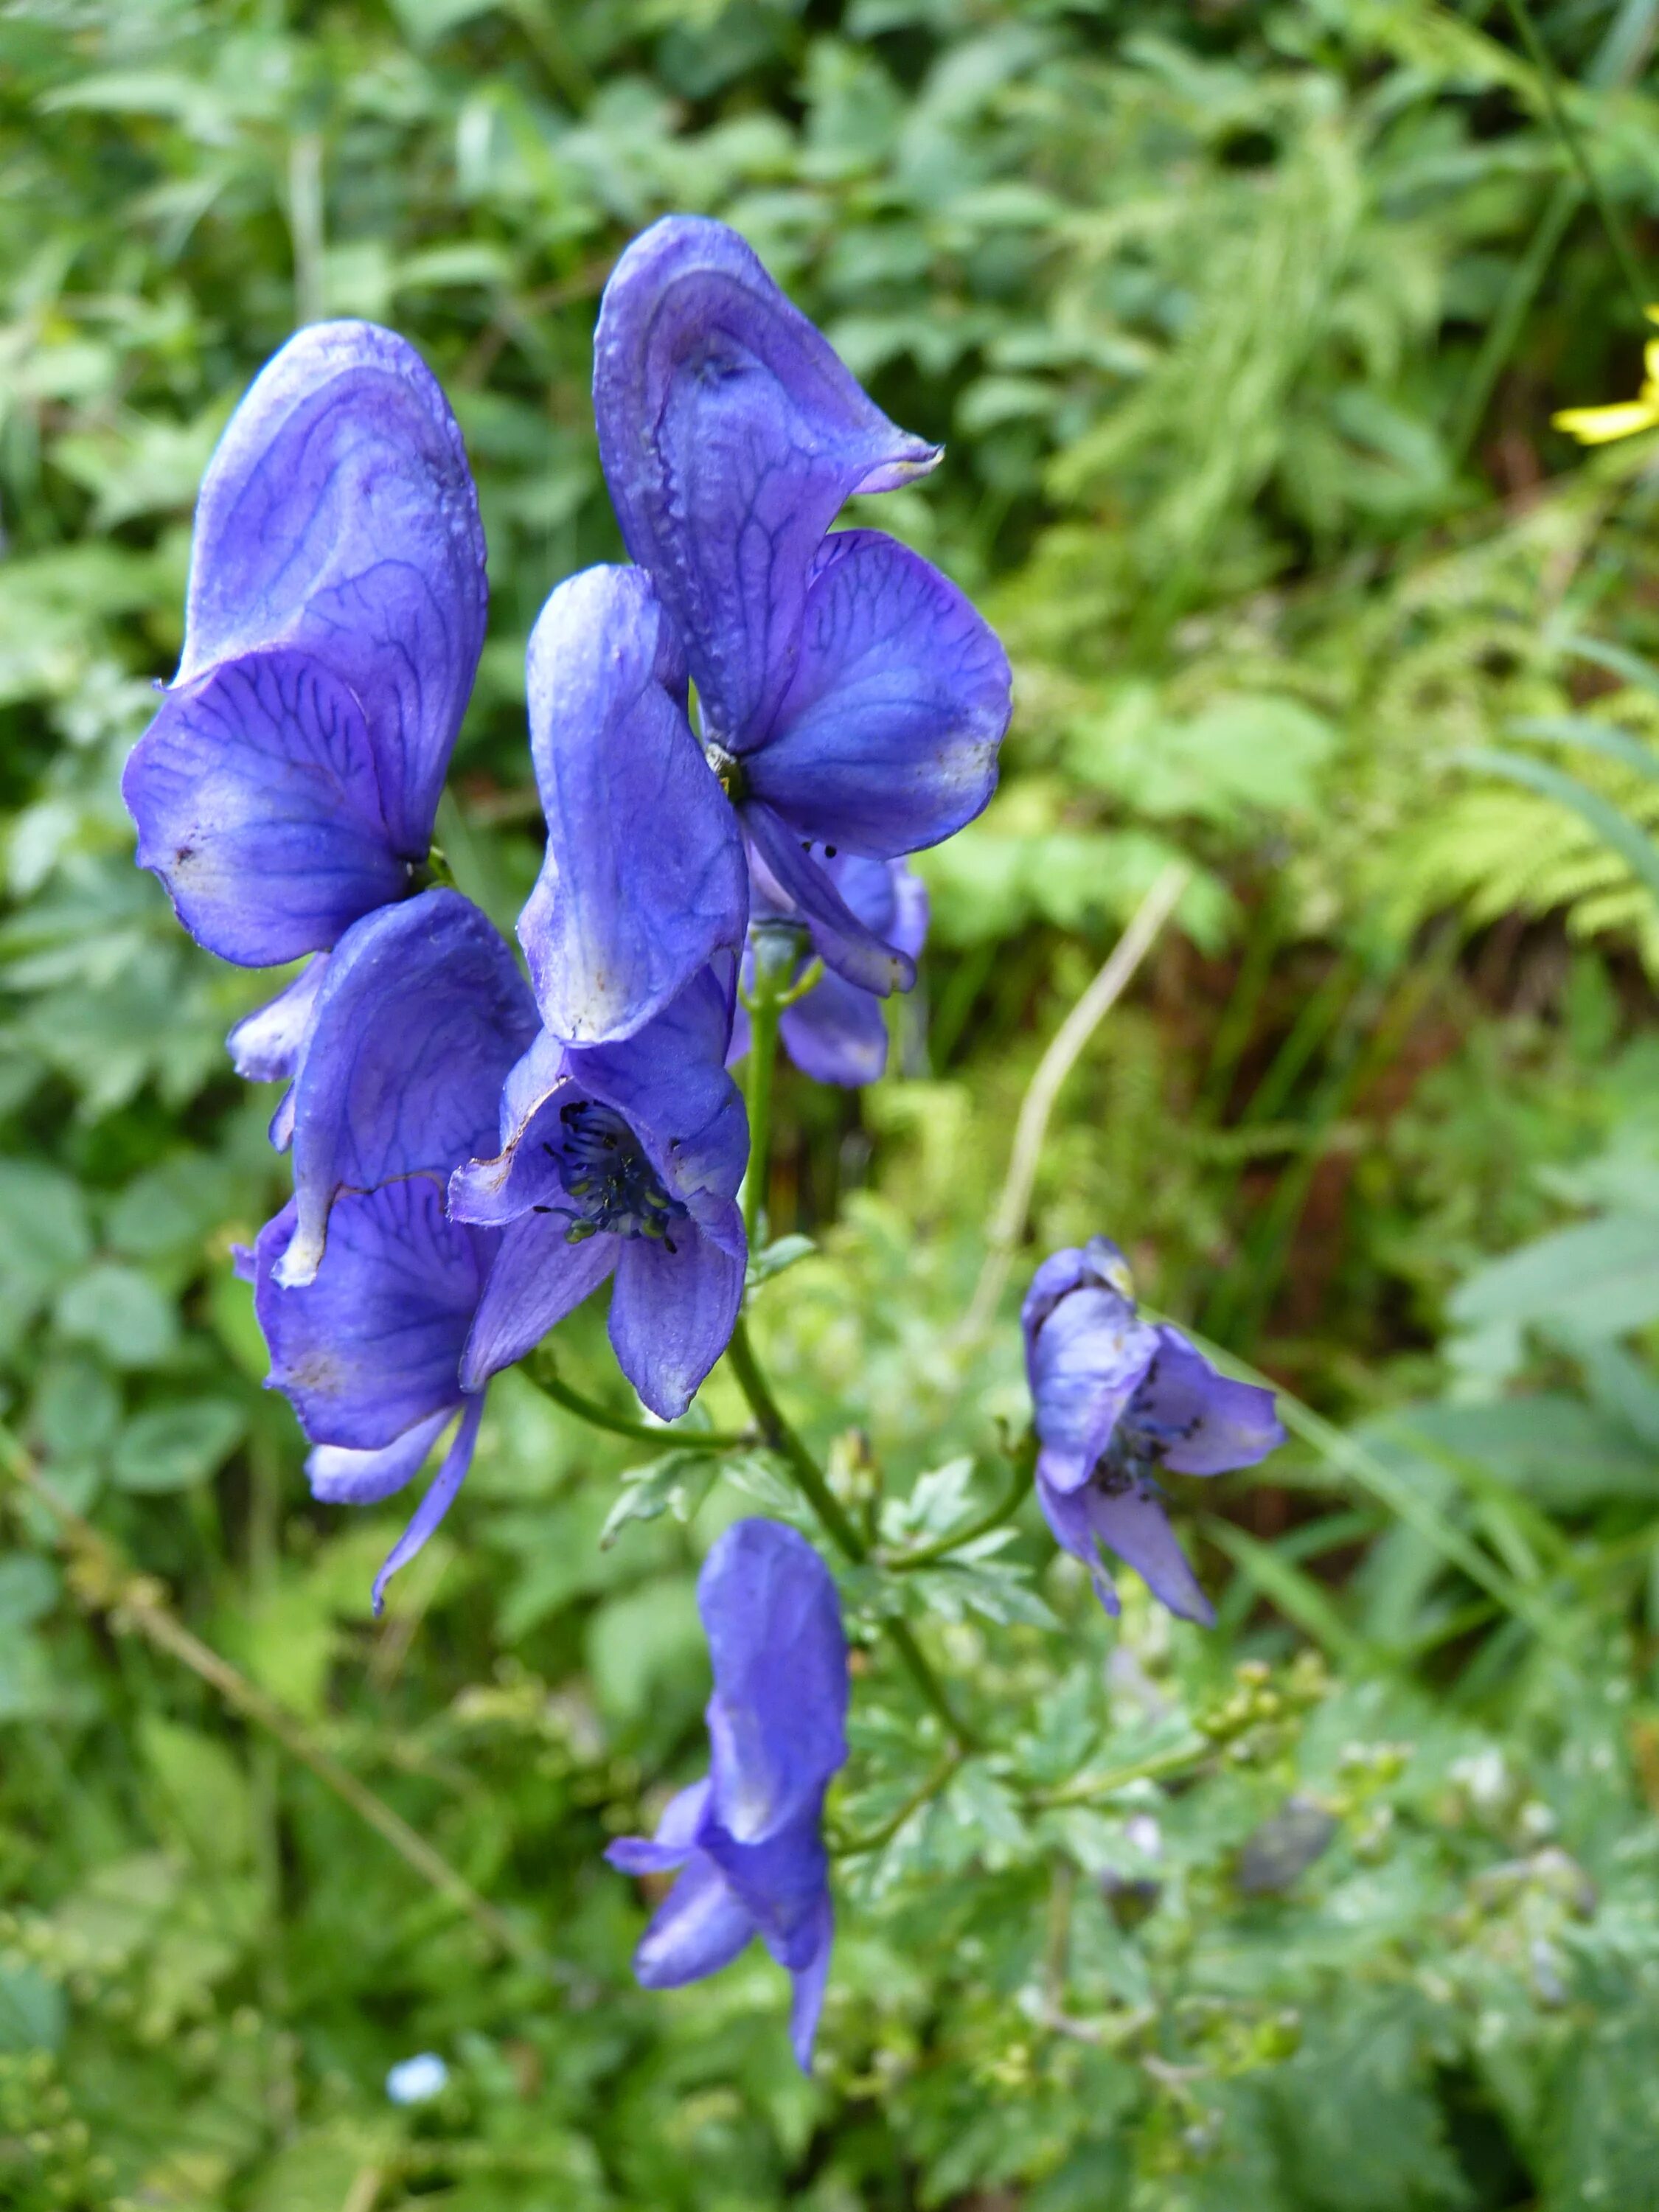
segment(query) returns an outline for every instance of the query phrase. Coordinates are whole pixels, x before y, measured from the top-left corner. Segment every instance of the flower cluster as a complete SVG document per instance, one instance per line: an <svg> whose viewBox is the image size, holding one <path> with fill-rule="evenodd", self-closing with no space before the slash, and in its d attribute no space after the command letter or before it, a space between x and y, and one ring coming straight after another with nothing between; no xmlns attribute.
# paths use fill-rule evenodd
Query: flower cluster
<svg viewBox="0 0 1659 2212"><path fill-rule="evenodd" d="M596 331L594 402L600 455L631 565L596 567L559 585L533 627L526 672L531 757L547 822L545 860L517 926L529 981L492 923L448 884L430 845L440 793L479 659L487 611L484 544L460 434L440 387L402 338L360 322L303 330L256 379L213 458L199 496L181 667L124 777L142 863L161 877L185 928L221 957L251 966L309 963L229 1039L242 1073L287 1083L270 1137L292 1158L293 1196L240 1257L282 1389L311 1442L307 1476L319 1498L372 1503L405 1489L449 1434L439 1468L374 1582L374 1601L440 1522L468 1472L489 1384L607 1280L611 1343L642 1403L664 1421L682 1416L738 1327L749 1257L739 1199L750 1133L729 1067L750 1047L744 995L761 988L781 1042L809 1076L856 1085L882 1073L888 1034L881 1000L913 984L928 916L908 856L952 835L987 805L1010 711L1009 666L994 634L946 577L878 531L830 527L850 496L896 489L933 469L940 452L890 424L734 233L707 219L668 217L633 243L607 284ZM847 1657L835 1585L811 1544L781 1524L746 1521L710 1551L698 1589L714 1667L710 1775L668 1806L655 1838L614 1844L612 1863L635 1874L680 1869L635 1961L651 1987L712 1972L757 1934L794 1978L793 2045L808 2063L832 1933L822 1802L846 1752ZM1114 1249L1098 1241L1041 1269L1025 1310L1044 1505L1060 1541L1090 1558L1107 1541L1179 1613L1206 1614L1157 1502L1156 1466L1206 1474L1257 1458L1278 1439L1266 1393L1224 1382L1174 1333L1138 1321Z"/></svg>

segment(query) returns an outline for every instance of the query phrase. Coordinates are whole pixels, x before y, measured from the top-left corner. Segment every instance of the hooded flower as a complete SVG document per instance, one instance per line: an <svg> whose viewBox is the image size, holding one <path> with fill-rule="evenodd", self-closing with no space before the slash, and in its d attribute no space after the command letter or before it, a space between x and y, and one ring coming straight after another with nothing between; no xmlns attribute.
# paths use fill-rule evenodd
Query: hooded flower
<svg viewBox="0 0 1659 2212"><path fill-rule="evenodd" d="M813 1080L851 1088L877 1081L885 1070L888 1045L887 1025L878 998L827 968L815 985L780 1016L779 1036L795 1066ZM922 881L902 860L882 861L848 854L828 859L823 864L841 896L861 922L912 960L918 958L926 939L929 916L927 892ZM815 940L810 930L800 931L762 862L753 863L750 943L757 930L781 924L797 928L800 949L797 974L815 956ZM746 1054L751 1040L748 1018L740 1004L736 1016L730 1060L734 1064ZM752 969L752 951L746 951L742 976L747 985Z"/></svg>
<svg viewBox="0 0 1659 2212"><path fill-rule="evenodd" d="M312 325L297 334L256 378L214 453L198 501L181 663L162 706L126 763L122 793L139 830L137 860L163 880L184 927L206 948L240 965L270 965L331 947L352 922L414 890L483 640L487 604L484 544L461 436L440 387L406 341L374 325L345 321ZM241 1072L265 1078L289 1073L319 976L311 972L232 1036Z"/></svg>
<svg viewBox="0 0 1659 2212"><path fill-rule="evenodd" d="M447 1219L444 1195L450 1170L493 1137L503 1080L537 1030L535 1010L507 946L482 915L453 890L434 890L364 918L346 932L326 969L292 1093L295 1197L264 1230L246 1261L271 1359L270 1385L287 1394L313 1446L307 1468L315 1495L330 1502L375 1503L407 1486L456 1415L460 1421L443 1464L374 1586L377 1611L387 1577L418 1550L447 1511L471 1460L483 1399L464 1393L460 1361L500 1240L497 1233Z"/></svg>
<svg viewBox="0 0 1659 2212"><path fill-rule="evenodd" d="M620 1364L647 1406L665 1420L679 1418L730 1339L743 1291L747 1249L736 1196L748 1156L747 1125L741 1099L724 1066L732 1026L732 989L705 967L666 1008L623 1043L572 1048L544 1031L509 1075L501 1102L499 1153L459 1168L449 1186L453 1219L506 1232L461 1363L461 1385L469 1389L521 1356L614 1271L608 1329Z"/></svg>
<svg viewBox="0 0 1659 2212"><path fill-rule="evenodd" d="M1039 1267L1021 1310L1039 1453L1036 1473L1040 1500L1057 1541L1086 1563L1108 1613L1118 1612L1118 1598L1098 1556L1103 1544L1137 1569L1162 1602L1179 1616L1210 1626L1214 1613L1170 1530L1156 1477L1160 1468L1201 1477L1255 1464L1285 1440L1269 1389L1224 1378L1174 1327L1146 1323L1137 1315L1127 1266L1117 1246L1098 1236L1085 1248L1058 1251Z"/></svg>
<svg viewBox="0 0 1659 2212"><path fill-rule="evenodd" d="M727 1528L708 1555L698 1581L698 1604L710 1647L715 1689L705 1712L712 1750L709 1776L672 1800L653 1838L619 1838L605 1852L610 1863L631 1875L679 1871L635 1954L635 1975L646 1988L675 1987L714 1972L734 1959L757 1933L794 1982L790 2036L799 2066L809 2071L834 1935L828 1860L820 1831L826 1786L847 1758L848 1659L836 1590L823 1562L804 1537L782 1523L749 1518Z"/></svg>
<svg viewBox="0 0 1659 2212"><path fill-rule="evenodd" d="M583 1044L631 1036L719 947L738 947L746 919L744 839L836 973L878 996L913 981L913 959L861 919L811 848L888 860L939 842L973 818L989 799L1011 704L1008 664L994 635L949 580L892 538L866 529L825 535L848 497L894 489L932 470L940 452L890 424L735 233L708 219L674 216L654 224L624 252L606 288L596 334L594 396L601 459L635 570L596 569L562 585L544 608L531 653L532 748L549 827L546 865L520 925L546 1024ZM701 732L686 719L686 676L696 688ZM654 855L650 871L624 864L640 850Z"/></svg>

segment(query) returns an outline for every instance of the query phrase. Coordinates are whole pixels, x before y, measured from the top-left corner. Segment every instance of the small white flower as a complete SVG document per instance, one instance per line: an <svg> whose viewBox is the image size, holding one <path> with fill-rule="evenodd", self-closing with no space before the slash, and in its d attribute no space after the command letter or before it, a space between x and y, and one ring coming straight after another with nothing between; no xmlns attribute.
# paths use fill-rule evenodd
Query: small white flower
<svg viewBox="0 0 1659 2212"><path fill-rule="evenodd" d="M397 2063L389 2070L386 2081L386 2094L391 2101L403 2107L425 2103L439 2095L447 2085L450 2075L443 2058L432 2052L423 2052Z"/></svg>

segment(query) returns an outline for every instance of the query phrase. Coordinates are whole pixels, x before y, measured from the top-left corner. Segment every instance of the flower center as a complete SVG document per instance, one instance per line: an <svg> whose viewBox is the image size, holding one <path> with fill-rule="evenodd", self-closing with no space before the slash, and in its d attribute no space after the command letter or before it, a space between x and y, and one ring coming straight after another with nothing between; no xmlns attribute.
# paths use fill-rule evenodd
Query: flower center
<svg viewBox="0 0 1659 2212"><path fill-rule="evenodd" d="M712 738L706 741L704 746L705 757L730 802L734 805L739 804L747 794L748 785L747 775L741 759L716 740Z"/></svg>
<svg viewBox="0 0 1659 2212"><path fill-rule="evenodd" d="M560 1137L543 1146L554 1164L570 1206L536 1209L569 1214L566 1241L574 1244L600 1232L650 1238L675 1251L672 1227L687 1218L687 1208L668 1194L630 1126L615 1109L593 1102L578 1099L560 1109Z"/></svg>

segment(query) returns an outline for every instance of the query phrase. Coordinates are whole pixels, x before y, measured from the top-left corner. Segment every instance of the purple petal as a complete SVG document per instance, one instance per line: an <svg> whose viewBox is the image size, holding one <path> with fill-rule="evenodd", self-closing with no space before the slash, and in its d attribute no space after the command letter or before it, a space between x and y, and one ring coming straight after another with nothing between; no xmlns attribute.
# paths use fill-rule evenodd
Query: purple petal
<svg viewBox="0 0 1659 2212"><path fill-rule="evenodd" d="M474 1158L453 1170L449 1185L449 1206L453 1218L477 1224L504 1226L544 1203L557 1203L563 1198L562 1184L545 1139L557 1131L557 1104L577 1097L568 1073L569 1049L544 1030L508 1073L502 1088L499 1119L501 1151L489 1158Z"/></svg>
<svg viewBox="0 0 1659 2212"><path fill-rule="evenodd" d="M665 1808L653 1838L621 1838L608 1845L604 1855L609 1863L622 1872L635 1875L667 1872L682 1864L694 1849L708 1798L709 1783L705 1779L678 1792Z"/></svg>
<svg viewBox="0 0 1659 2212"><path fill-rule="evenodd" d="M779 1024L781 1039L793 1064L812 1080L848 1088L876 1082L885 1070L889 1034L879 1000L829 971L805 997L785 1011Z"/></svg>
<svg viewBox="0 0 1659 2212"><path fill-rule="evenodd" d="M327 969L327 954L319 954L274 998L240 1019L228 1035L227 1045L235 1073L251 1081L290 1080L298 1068L320 986Z"/></svg>
<svg viewBox="0 0 1659 2212"><path fill-rule="evenodd" d="M484 543L462 439L441 390L413 349L394 332L348 320L302 329L267 365L240 404L210 462L197 505L181 685L215 665L279 643L311 653L356 696L374 749L392 852L407 860L424 857L451 750L475 675L488 611Z"/></svg>
<svg viewBox="0 0 1659 2212"><path fill-rule="evenodd" d="M453 1408L445 1408L418 1423L391 1443L377 1450L361 1450L326 1444L315 1446L307 1456L306 1471L313 1498L328 1504L364 1504L380 1502L400 1491L417 1474L453 1414Z"/></svg>
<svg viewBox="0 0 1659 2212"><path fill-rule="evenodd" d="M431 1175L442 1192L454 1167L495 1142L501 1090L509 1070L537 1030L534 1008L506 945L486 918L454 891L441 888L366 918L340 940L319 991L302 1066L296 1079L294 1158L298 1229L278 1272L285 1286L307 1282L321 1261L331 1208L341 1191L372 1189L394 1178Z"/></svg>
<svg viewBox="0 0 1659 2212"><path fill-rule="evenodd" d="M755 1922L713 1861L699 1851L690 1859L649 1924L635 1952L633 1966L641 1986L653 1989L680 1986L718 1972L739 1954L756 1933Z"/></svg>
<svg viewBox="0 0 1659 2212"><path fill-rule="evenodd" d="M1224 1377L1176 1329L1166 1325L1158 1328L1158 1346L1127 1417L1164 1464L1176 1472L1204 1476L1255 1464L1285 1441L1285 1431L1275 1415L1272 1390Z"/></svg>
<svg viewBox="0 0 1659 2212"><path fill-rule="evenodd" d="M769 733L744 760L749 793L774 809L799 835L881 857L895 857L938 843L981 813L994 789L999 748L1012 712L1008 661L994 634L957 587L915 553L878 532L850 531L826 539L815 562L798 665Z"/></svg>
<svg viewBox="0 0 1659 2212"><path fill-rule="evenodd" d="M1037 1468L1043 1479L1060 1490L1075 1488L1088 1480L1158 1348L1157 1332L1137 1318L1133 1305L1115 1291L1090 1283L1063 1297L1037 1330L1028 1356L1028 1373L1041 1451Z"/></svg>
<svg viewBox="0 0 1659 2212"><path fill-rule="evenodd" d="M462 1388L477 1390L489 1376L520 1359L601 1283L615 1267L620 1238L603 1234L574 1244L566 1242L567 1223L559 1217L531 1213L514 1222L501 1236L500 1249L483 1289L460 1367Z"/></svg>
<svg viewBox="0 0 1659 2212"><path fill-rule="evenodd" d="M793 1063L812 1079L854 1088L878 1079L884 1070L888 1047L886 1022L872 994L830 971L781 1018L781 1036ZM878 860L855 854L840 854L821 864L852 914L884 942L915 960L925 942L928 921L927 894L923 882L902 861ZM750 1040L747 1014L738 1007L728 1065L745 1057ZM769 896L757 890L757 905L763 912L778 911ZM745 954L744 975L749 979L753 956Z"/></svg>
<svg viewBox="0 0 1659 2212"><path fill-rule="evenodd" d="M421 1177L342 1197L336 1206L326 1257L312 1282L284 1288L273 1278L295 1218L292 1202L262 1232L256 1248L256 1311L271 1354L270 1384L286 1393L312 1442L378 1451L441 1411L453 1411L460 1395L459 1361L494 1249L495 1237L447 1220L438 1187Z"/></svg>
<svg viewBox="0 0 1659 2212"><path fill-rule="evenodd" d="M827 1891L822 1896L813 1930L812 1948L806 1963L793 1970L789 2033L793 2049L802 2071L810 2075L817 2030L825 1994L833 1943L834 1918L832 1904Z"/></svg>
<svg viewBox="0 0 1659 2212"><path fill-rule="evenodd" d="M1086 1488L1058 1489L1039 1474L1036 1485L1039 1503L1058 1544L1085 1565L1103 1607L1109 1617L1117 1618L1121 1613L1121 1600L1100 1559L1091 1516L1091 1492Z"/></svg>
<svg viewBox="0 0 1659 2212"><path fill-rule="evenodd" d="M741 809L744 829L750 841L757 878L772 904L797 916L810 930L815 948L829 966L855 985L880 996L913 987L915 972L914 958L883 939L863 922L838 890L823 866L803 848L801 842L767 805L749 801Z"/></svg>
<svg viewBox="0 0 1659 2212"><path fill-rule="evenodd" d="M679 1419L729 1341L741 1305L745 1271L744 1256L721 1249L689 1223L675 1236L676 1250L646 1237L605 1240L620 1245L609 1319L609 1334L619 1364L645 1404L664 1421Z"/></svg>
<svg viewBox="0 0 1659 2212"><path fill-rule="evenodd" d="M1097 1235L1085 1248L1065 1248L1048 1256L1036 1269L1022 1305L1021 1316L1028 1357L1038 1330L1063 1297L1079 1286L1086 1285L1111 1289L1133 1305L1133 1283L1127 1264L1120 1249L1108 1239Z"/></svg>
<svg viewBox="0 0 1659 2212"><path fill-rule="evenodd" d="M935 466L939 451L896 429L870 401L820 334L780 292L746 244L728 228L702 217L667 216L635 240L621 258L605 289L595 337L594 401L602 463L630 556L648 569L684 641L708 736L734 752L763 736L794 669L811 559L832 518L852 493L893 489Z"/></svg>
<svg viewBox="0 0 1659 2212"><path fill-rule="evenodd" d="M747 921L747 874L736 820L686 721L684 665L645 570L599 567L567 580L549 599L530 640L527 672L532 759L548 825L546 860L519 925L545 1025L571 1043L587 1044L629 1036L670 1000L721 945L738 945Z"/></svg>
<svg viewBox="0 0 1659 2212"><path fill-rule="evenodd" d="M447 1455L405 1529L384 1561L372 1587L372 1607L377 1618L382 1610L386 1587L391 1577L419 1553L444 1518L470 1469L485 1401L481 1395L467 1403Z"/></svg>
<svg viewBox="0 0 1659 2212"><path fill-rule="evenodd" d="M368 728L356 700L337 677L307 653L278 647L228 662L173 690L130 757L122 780L123 798L138 828L137 863L161 878L182 925L205 948L243 965L271 965L329 945L358 917L404 895L410 880L409 860L397 852L384 817L380 778Z"/></svg>
<svg viewBox="0 0 1659 2212"><path fill-rule="evenodd" d="M751 1517L733 1524L715 1541L699 1574L698 1603L709 1644L715 1688L706 1713L712 1743L712 1808L722 1828L740 1844L755 1845L776 1838L819 1801L829 1778L845 1762L848 1681L846 1644L836 1583L811 1543L784 1523Z"/></svg>
<svg viewBox="0 0 1659 2212"><path fill-rule="evenodd" d="M930 920L930 901L926 882L902 860L889 862L895 908L892 924L886 933L890 941L914 960L920 957L927 940Z"/></svg>
<svg viewBox="0 0 1659 2212"><path fill-rule="evenodd" d="M1179 1546L1154 1485L1142 1483L1114 1494L1093 1485L1085 1493L1093 1534L1139 1573L1155 1595L1176 1615L1205 1626L1214 1626L1214 1612Z"/></svg>

